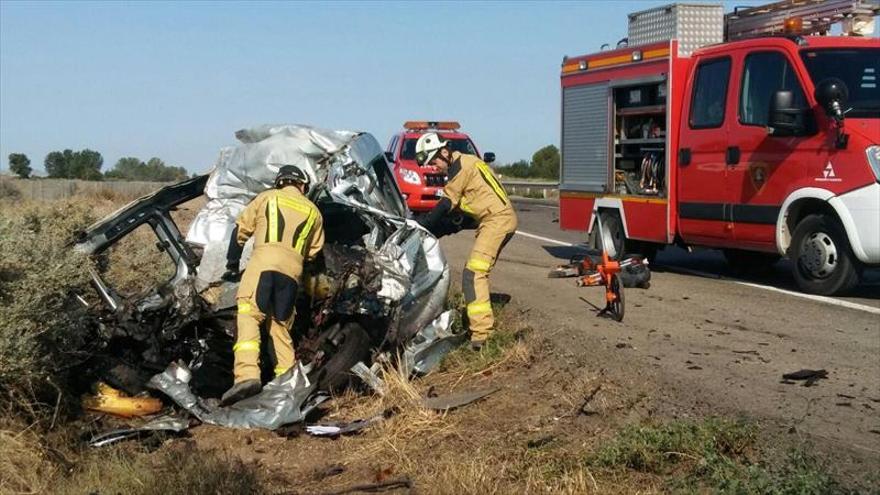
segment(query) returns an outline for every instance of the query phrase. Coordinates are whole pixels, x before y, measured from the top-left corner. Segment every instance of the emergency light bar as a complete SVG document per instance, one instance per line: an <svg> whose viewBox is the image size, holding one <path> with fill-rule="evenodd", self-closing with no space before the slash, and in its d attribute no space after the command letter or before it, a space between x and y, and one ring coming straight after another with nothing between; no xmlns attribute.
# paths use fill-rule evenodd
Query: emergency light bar
<svg viewBox="0 0 880 495"><path fill-rule="evenodd" d="M461 127L459 123L455 121L408 121L404 123L404 129L412 131L418 131L431 129L436 130L456 130Z"/></svg>

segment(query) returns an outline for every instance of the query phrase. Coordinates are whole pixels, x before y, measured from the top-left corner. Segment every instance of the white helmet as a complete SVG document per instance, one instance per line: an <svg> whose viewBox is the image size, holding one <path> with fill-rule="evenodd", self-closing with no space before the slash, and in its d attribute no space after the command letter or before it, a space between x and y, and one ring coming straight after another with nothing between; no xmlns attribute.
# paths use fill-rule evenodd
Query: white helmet
<svg viewBox="0 0 880 495"><path fill-rule="evenodd" d="M447 141L442 141L437 133L425 133L417 140L415 148L416 154L416 160L419 165L425 165L431 161L439 150L447 145Z"/></svg>

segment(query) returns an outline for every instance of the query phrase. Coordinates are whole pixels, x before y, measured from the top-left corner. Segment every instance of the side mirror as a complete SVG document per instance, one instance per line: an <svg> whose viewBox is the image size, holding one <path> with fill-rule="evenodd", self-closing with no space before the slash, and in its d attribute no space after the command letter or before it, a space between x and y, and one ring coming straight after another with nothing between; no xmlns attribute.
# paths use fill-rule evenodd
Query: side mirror
<svg viewBox="0 0 880 495"><path fill-rule="evenodd" d="M844 117L843 108L848 101L848 89L845 83L841 80L837 78L828 78L819 82L816 87L814 95L817 101L825 110L827 115L833 118L839 122L843 121Z"/></svg>
<svg viewBox="0 0 880 495"><path fill-rule="evenodd" d="M785 90L775 91L770 103L768 126L768 132L773 136L796 136L806 134L805 116L809 113L809 109L802 109L793 107L793 92Z"/></svg>
<svg viewBox="0 0 880 495"><path fill-rule="evenodd" d="M495 153L491 152L485 152L483 156L483 161L488 164L494 162L496 158Z"/></svg>
<svg viewBox="0 0 880 495"><path fill-rule="evenodd" d="M386 160L389 164L393 164L394 162L393 152L387 151L385 153L384 151L384 155L386 159Z"/></svg>

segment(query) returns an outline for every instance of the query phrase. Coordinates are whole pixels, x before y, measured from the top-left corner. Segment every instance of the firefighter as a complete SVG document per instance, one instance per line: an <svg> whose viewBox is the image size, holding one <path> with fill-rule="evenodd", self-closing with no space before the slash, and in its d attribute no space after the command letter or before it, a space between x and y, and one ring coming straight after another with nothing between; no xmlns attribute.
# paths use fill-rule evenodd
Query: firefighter
<svg viewBox="0 0 880 495"><path fill-rule="evenodd" d="M478 220L475 242L463 272L462 285L471 335L471 347L476 350L480 350L493 331L494 319L490 302L489 275L501 251L514 234L517 226L517 217L506 192L487 164L477 156L450 150L447 145L436 133L425 133L416 142L416 160L421 165L433 165L449 176L443 191L443 197L431 211L419 219L419 223L433 232L441 219L455 207Z"/></svg>
<svg viewBox="0 0 880 495"><path fill-rule="evenodd" d="M304 263L317 255L323 247L324 237L321 214L315 205L306 198L310 181L308 175L296 166L286 165L279 170L272 189L260 193L242 212L233 231L227 255L227 271L223 276L224 281L239 279L239 262L243 246L249 237L254 237L254 249L243 275L237 293L237 333L234 347L234 384L222 397L221 404L228 405L259 393L261 389L259 357L261 326L267 318L275 357L275 376L281 375L294 365L295 359L290 330L294 317L294 308Z"/></svg>

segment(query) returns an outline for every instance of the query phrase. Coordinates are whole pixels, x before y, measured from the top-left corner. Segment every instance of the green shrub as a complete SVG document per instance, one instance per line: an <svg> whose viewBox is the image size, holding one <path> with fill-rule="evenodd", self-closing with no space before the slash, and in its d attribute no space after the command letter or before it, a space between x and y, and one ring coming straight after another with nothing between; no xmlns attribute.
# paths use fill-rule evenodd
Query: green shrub
<svg viewBox="0 0 880 495"><path fill-rule="evenodd" d="M84 347L88 343L85 307L74 297L77 291L87 292L88 276L83 257L74 253L69 245L74 231L83 228L94 220L87 203L74 201L25 203L2 201L0 205L0 274L0 398L24 407L28 412L37 413L42 400L54 405L65 385L66 373L85 358Z"/></svg>

